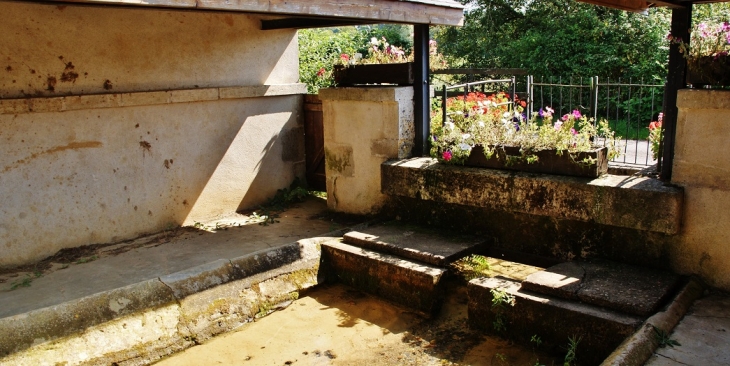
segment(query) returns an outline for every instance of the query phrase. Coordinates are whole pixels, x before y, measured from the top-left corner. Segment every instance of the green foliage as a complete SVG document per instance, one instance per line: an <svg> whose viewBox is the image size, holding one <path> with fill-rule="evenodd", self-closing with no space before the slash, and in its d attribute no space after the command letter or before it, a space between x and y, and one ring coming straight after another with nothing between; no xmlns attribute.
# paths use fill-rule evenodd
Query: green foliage
<svg viewBox="0 0 730 366"><path fill-rule="evenodd" d="M583 338L574 336L569 338L568 347L567 345L566 354L564 360L564 366L570 366L574 365L577 358L577 348L579 344L582 339Z"/></svg>
<svg viewBox="0 0 730 366"><path fill-rule="evenodd" d="M682 346L679 342L673 339L671 339L669 334L653 325L652 326L655 333L655 337L658 343L660 348L664 348L664 347L668 346L672 348L675 346Z"/></svg>
<svg viewBox="0 0 730 366"><path fill-rule="evenodd" d="M664 37L669 29L669 11L665 9L650 9L647 16L566 0L540 0L528 2L521 0L460 0L468 6L464 28L441 28L436 36L442 50L453 66L523 68L533 75L570 75L635 78L647 80L663 80L666 74L665 67L667 62L668 46Z"/></svg>
<svg viewBox="0 0 730 366"><path fill-rule="evenodd" d="M345 54L351 55L358 52L367 55L367 46L370 39L374 37L380 39L385 36L389 43L403 49L408 55L412 47L412 26L388 24L390 25L381 25L300 30L298 34L299 50L299 66L300 82L307 84L308 93L317 94L319 89L333 86L332 70L334 65L340 60L340 55Z"/></svg>
<svg viewBox="0 0 730 366"><path fill-rule="evenodd" d="M307 29L298 31L299 53L299 66L300 82L307 84L308 93L317 94L319 89L332 86L332 68L342 54L355 52L360 35L355 26L331 29Z"/></svg>
<svg viewBox="0 0 730 366"><path fill-rule="evenodd" d="M492 302L491 311L496 314L493 323L493 327L496 332L504 332L507 328L506 318L504 313L509 305L511 307L515 305L515 298L513 294L508 293L506 289L498 288L490 289L492 296Z"/></svg>

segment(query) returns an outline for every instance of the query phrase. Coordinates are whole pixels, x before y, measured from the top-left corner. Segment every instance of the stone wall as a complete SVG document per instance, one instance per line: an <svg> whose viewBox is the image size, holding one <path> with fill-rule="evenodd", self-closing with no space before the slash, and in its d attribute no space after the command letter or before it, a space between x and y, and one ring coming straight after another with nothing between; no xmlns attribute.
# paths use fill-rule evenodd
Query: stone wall
<svg viewBox="0 0 730 366"><path fill-rule="evenodd" d="M0 267L19 265L41 259L63 248L122 240L180 225L202 221L260 204L304 173L303 135L300 117L304 87L298 81L296 30L261 31L259 16L232 13L0 2L0 170Z"/></svg>
<svg viewBox="0 0 730 366"><path fill-rule="evenodd" d="M335 211L356 214L369 214L377 212L385 203L386 197L381 191L380 164L389 159L410 157L414 139L413 94L413 87L353 87L324 89L319 92L323 107L324 141L326 180L329 208Z"/></svg>
<svg viewBox="0 0 730 366"><path fill-rule="evenodd" d="M679 112L678 117L672 183L684 187L685 195L685 205L680 240L672 247L671 258L672 267L680 273L697 274L710 285L730 291L730 158L730 90L687 90L679 91L677 105Z"/></svg>

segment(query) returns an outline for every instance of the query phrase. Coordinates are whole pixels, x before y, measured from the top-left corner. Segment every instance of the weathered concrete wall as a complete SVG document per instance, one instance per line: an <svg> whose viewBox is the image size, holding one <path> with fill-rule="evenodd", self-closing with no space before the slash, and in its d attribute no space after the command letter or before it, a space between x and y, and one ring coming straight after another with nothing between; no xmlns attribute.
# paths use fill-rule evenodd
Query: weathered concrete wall
<svg viewBox="0 0 730 366"><path fill-rule="evenodd" d="M328 207L334 211L357 214L368 214L376 212L384 205L386 197L380 190L380 164L388 159L410 157L414 139L413 87L354 87L352 88L336 88L319 90L323 108L326 183L328 196Z"/></svg>
<svg viewBox="0 0 730 366"><path fill-rule="evenodd" d="M492 239L486 254L540 266L550 265L551 259L563 260L605 258L627 263L660 268L668 267L668 248L677 237L682 209L683 196L681 188L663 186L657 179L637 177L605 176L596 180L442 165L428 157L386 162L382 166L382 190L390 196L385 212L401 219L431 226L438 226L485 236ZM656 209L646 210L651 204Z"/></svg>
<svg viewBox="0 0 730 366"><path fill-rule="evenodd" d="M684 188L686 196L681 237L676 245L672 247L671 258L672 267L679 272L697 274L710 285L730 291L730 216L730 158L730 103L730 91L716 90L681 90L678 96L677 106L679 110L677 129L672 182Z"/></svg>
<svg viewBox="0 0 730 366"><path fill-rule="evenodd" d="M300 120L302 86L298 82L296 33L292 30L260 31L259 17L230 13L212 13L0 2L0 136L0 267L27 263L51 255L62 248L121 240L184 223L190 224L261 203L303 173L303 131Z"/></svg>

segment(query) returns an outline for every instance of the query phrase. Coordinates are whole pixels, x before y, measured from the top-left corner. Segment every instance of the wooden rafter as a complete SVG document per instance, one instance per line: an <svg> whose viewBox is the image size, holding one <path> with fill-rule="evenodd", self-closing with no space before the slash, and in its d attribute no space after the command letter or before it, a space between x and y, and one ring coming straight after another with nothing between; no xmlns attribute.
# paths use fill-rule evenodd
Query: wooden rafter
<svg viewBox="0 0 730 366"><path fill-rule="evenodd" d="M449 0L403 0L399 1L389 0L48 0L57 3L77 3L103 5L119 5L158 8L174 8L198 10L217 10L276 15L287 15L301 18L316 17L334 18L352 21L365 21L369 23L389 23L447 25L461 26L464 19L463 8L459 3Z"/></svg>

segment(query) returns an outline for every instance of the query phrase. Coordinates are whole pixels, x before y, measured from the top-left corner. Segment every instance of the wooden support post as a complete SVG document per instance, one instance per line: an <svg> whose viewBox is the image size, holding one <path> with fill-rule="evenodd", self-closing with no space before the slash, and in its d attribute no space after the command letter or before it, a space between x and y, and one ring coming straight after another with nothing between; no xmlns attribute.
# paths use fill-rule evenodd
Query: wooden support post
<svg viewBox="0 0 730 366"><path fill-rule="evenodd" d="M428 24L416 24L414 27L414 60L415 64L414 77L414 108L415 130L415 139L414 143L413 156L429 156L429 144L428 139L430 135L429 86L429 28Z"/></svg>
<svg viewBox="0 0 730 366"><path fill-rule="evenodd" d="M679 46L671 43L669 53L668 75L665 87L663 106L663 126L664 130L663 149L659 167L661 171L660 177L664 181L671 181L677 119L678 115L677 102L677 98L678 90L686 87L686 62L679 50ZM691 26L692 5L691 3L686 7L672 9L671 30L671 34L675 37L680 37L684 42L689 42L689 30Z"/></svg>

